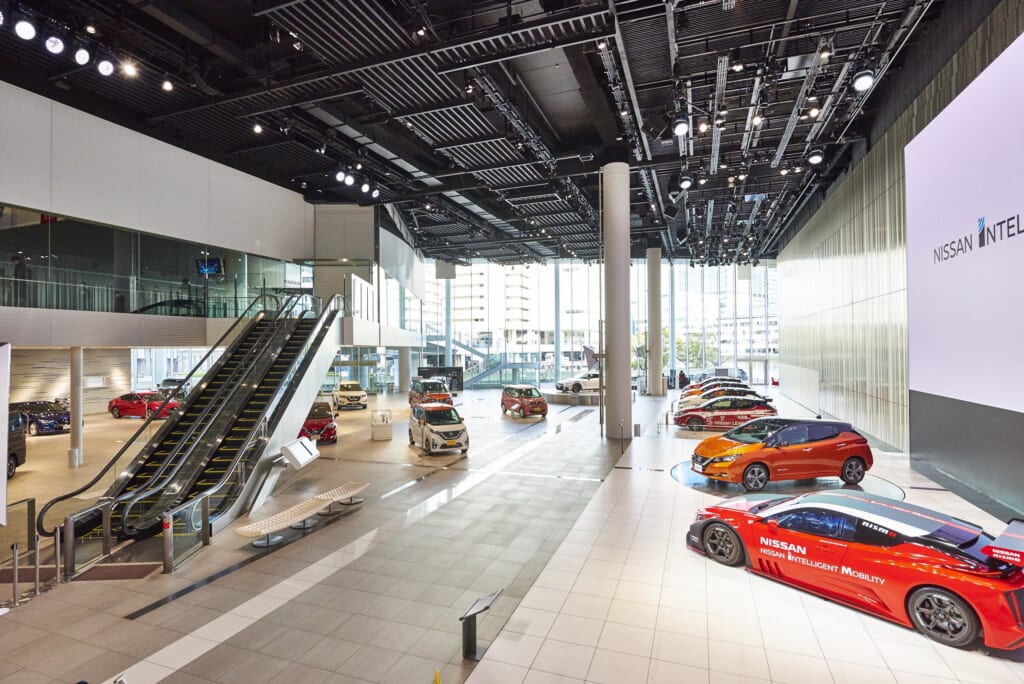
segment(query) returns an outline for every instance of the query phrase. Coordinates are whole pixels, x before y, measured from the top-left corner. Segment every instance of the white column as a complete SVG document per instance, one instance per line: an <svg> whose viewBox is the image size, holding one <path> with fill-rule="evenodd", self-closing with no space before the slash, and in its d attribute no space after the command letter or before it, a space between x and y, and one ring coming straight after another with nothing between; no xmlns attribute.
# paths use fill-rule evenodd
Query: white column
<svg viewBox="0 0 1024 684"><path fill-rule="evenodd" d="M648 363L648 392L653 396L664 396L662 389L663 361L662 357L663 349L661 314L661 251L660 247L647 248L648 320L648 343L647 347Z"/></svg>
<svg viewBox="0 0 1024 684"><path fill-rule="evenodd" d="M70 443L68 453L68 465L72 468L81 467L83 458L83 347L70 347Z"/></svg>
<svg viewBox="0 0 1024 684"><path fill-rule="evenodd" d="M560 259L554 259L554 382L561 381L561 340L562 334L561 317L560 288L560 270L561 264Z"/></svg>
<svg viewBox="0 0 1024 684"><path fill-rule="evenodd" d="M609 162L602 167L602 216L604 235L605 344L604 359L606 435L611 439L630 439L632 434L630 354L630 311L629 278L630 256L630 168L626 162Z"/></svg>
<svg viewBox="0 0 1024 684"><path fill-rule="evenodd" d="M453 365L453 340L452 307L452 280L448 278L445 282L445 339L444 360L445 366L450 367Z"/></svg>
<svg viewBox="0 0 1024 684"><path fill-rule="evenodd" d="M411 374L411 347L398 347L398 386L397 391L403 393L409 390Z"/></svg>
<svg viewBox="0 0 1024 684"><path fill-rule="evenodd" d="M678 381L678 366L676 350L677 348L676 312L675 285L675 264L670 261L669 268L669 308L670 322L669 343L670 377Z"/></svg>

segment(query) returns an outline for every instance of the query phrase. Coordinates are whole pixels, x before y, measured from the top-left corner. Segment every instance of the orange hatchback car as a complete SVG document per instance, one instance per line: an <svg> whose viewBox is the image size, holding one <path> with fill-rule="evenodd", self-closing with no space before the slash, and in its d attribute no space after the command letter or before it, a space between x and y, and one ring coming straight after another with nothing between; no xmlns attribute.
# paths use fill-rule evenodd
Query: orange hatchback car
<svg viewBox="0 0 1024 684"><path fill-rule="evenodd" d="M691 459L692 470L713 480L742 484L747 490L758 491L774 480L790 480L837 476L850 486L859 483L873 464L873 455L866 439L848 423L814 420L800 420L772 417L765 417L749 421L722 435L706 439L698 445Z"/></svg>

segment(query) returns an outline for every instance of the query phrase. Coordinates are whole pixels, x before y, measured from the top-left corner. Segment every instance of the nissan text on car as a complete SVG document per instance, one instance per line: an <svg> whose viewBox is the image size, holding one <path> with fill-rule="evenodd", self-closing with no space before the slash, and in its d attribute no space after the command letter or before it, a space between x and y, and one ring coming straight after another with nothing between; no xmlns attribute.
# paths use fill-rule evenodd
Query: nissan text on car
<svg viewBox="0 0 1024 684"><path fill-rule="evenodd" d="M336 408L353 408L366 409L368 404L367 401L367 394L359 382L353 381L341 381L333 393L333 401Z"/></svg>
<svg viewBox="0 0 1024 684"><path fill-rule="evenodd" d="M755 418L778 415L776 409L763 400L757 399L724 397L712 400L698 406L684 407L675 413L674 421L677 426L687 427L692 431L699 431L706 428L715 429L728 429Z"/></svg>
<svg viewBox="0 0 1024 684"><path fill-rule="evenodd" d="M337 443L337 427L332 409L328 402L315 402L312 407L299 433L298 437L305 437L316 443Z"/></svg>
<svg viewBox="0 0 1024 684"><path fill-rule="evenodd" d="M848 490L835 490L792 497L760 493L733 498L698 510L687 536L687 546L724 565L745 565L748 570L916 630L939 643L958 648L971 647L979 638L987 647L1009 650L1024 647L1024 521L1013 520L1002 534L994 539L978 525L905 502ZM978 681L996 681L981 674Z"/></svg>
<svg viewBox="0 0 1024 684"><path fill-rule="evenodd" d="M873 455L866 439L848 423L830 421L789 419L773 417L751 420L722 435L707 438L698 445L691 459L691 470L712 480L742 484L748 491L762 490L769 481L804 479L837 476L849 485L857 485L873 465Z"/></svg>
<svg viewBox="0 0 1024 684"><path fill-rule="evenodd" d="M534 415L546 417L548 410L548 405L545 398L536 387L529 385L507 385L502 389L501 404L502 413L510 412L513 416L521 418Z"/></svg>
<svg viewBox="0 0 1024 684"><path fill-rule="evenodd" d="M599 389L599 373L595 371L589 371L568 379L562 380L556 383L556 389L563 392L571 391L575 393L582 391L595 390Z"/></svg>
<svg viewBox="0 0 1024 684"><path fill-rule="evenodd" d="M165 402L168 398L164 393L152 392L133 392L118 396L108 402L108 411L113 418L132 417L148 418L152 416L159 418L167 418L168 414L178 408L179 403L176 399L171 399Z"/></svg>
<svg viewBox="0 0 1024 684"><path fill-rule="evenodd" d="M410 406L415 406L419 404L437 402L444 403L449 405L453 405L453 400L445 385L441 382L436 380L427 380L420 378L412 378L409 394L409 400Z"/></svg>
<svg viewBox="0 0 1024 684"><path fill-rule="evenodd" d="M415 405L411 410L409 425L409 439L410 445L420 444L423 453L426 457L441 450L458 450L465 454L469 448L468 432L458 411L450 405L435 402Z"/></svg>

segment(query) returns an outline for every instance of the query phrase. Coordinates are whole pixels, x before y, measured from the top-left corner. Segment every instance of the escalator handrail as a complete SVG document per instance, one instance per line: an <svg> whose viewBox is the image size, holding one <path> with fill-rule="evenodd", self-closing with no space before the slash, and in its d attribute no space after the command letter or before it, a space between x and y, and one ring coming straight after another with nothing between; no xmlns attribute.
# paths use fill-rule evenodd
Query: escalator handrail
<svg viewBox="0 0 1024 684"><path fill-rule="evenodd" d="M248 451L254 446L254 439L259 427L265 420L269 424L265 433L269 436L273 429L268 418L277 408L283 398L294 391L290 381L301 367L307 364L309 358L308 353L313 343L323 332L329 321L333 324L333 318L340 310L339 305L340 295L333 295L328 306L324 307L301 352L297 353L288 374L283 379L273 397L255 422L256 429L251 432L242 446L217 483L194 498L180 503L176 506L164 512L164 516L174 516L203 498L216 494L230 479ZM183 495L187 495L187 490L182 488Z"/></svg>
<svg viewBox="0 0 1024 684"><path fill-rule="evenodd" d="M37 516L36 525L37 530L41 536L50 537L54 536L57 525L51 530L47 531L44 527L44 517L51 507L58 503L79 495L87 491L97 484L103 477L119 460L164 408L173 396L169 395L155 412L142 423L136 431L122 446L118 451L98 473L84 485L66 494L56 497L44 505ZM218 339L183 380L183 384L191 379L196 370L208 359L215 349L219 348L232 333L240 322L246 319L251 310L264 298L271 299L280 305L280 298L276 295L267 293L256 296L246 309ZM257 320L263 314L258 314Z"/></svg>
<svg viewBox="0 0 1024 684"><path fill-rule="evenodd" d="M230 396L235 391L238 382L242 381L253 368L254 362L245 366L241 360L238 365L214 395L186 433L165 458L152 477L154 483L146 490L126 492L116 497L114 504L127 502L120 513L122 529L128 530L127 519L131 509L141 500L163 489L177 474L189 458L181 458L168 473L167 471L169 465L185 446L187 441L199 427L203 419L212 411L217 414L223 407L223 403L217 403L219 399ZM280 321L287 320L280 315L291 307L292 302L288 301L275 314L275 325L260 335L260 340L246 353L245 362L251 357L261 358L264 350L270 345L280 329ZM212 426L214 421L203 426L203 431L199 438L189 444L188 448L194 448ZM232 379L237 382L231 384Z"/></svg>

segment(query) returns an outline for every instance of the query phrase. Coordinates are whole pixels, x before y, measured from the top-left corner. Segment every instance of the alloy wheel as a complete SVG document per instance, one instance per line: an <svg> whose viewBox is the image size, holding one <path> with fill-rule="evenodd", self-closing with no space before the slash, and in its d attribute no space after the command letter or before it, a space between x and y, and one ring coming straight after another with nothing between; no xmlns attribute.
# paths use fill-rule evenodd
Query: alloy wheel
<svg viewBox="0 0 1024 684"><path fill-rule="evenodd" d="M916 627L927 636L937 641L958 647L967 645L976 639L978 631L977 620L971 610L959 597L938 588L928 587L915 591L910 600L910 613Z"/></svg>
<svg viewBox="0 0 1024 684"><path fill-rule="evenodd" d="M764 488L769 480L769 474L766 467L760 464L752 464L744 471L743 478L743 485L749 490L756 491Z"/></svg>

